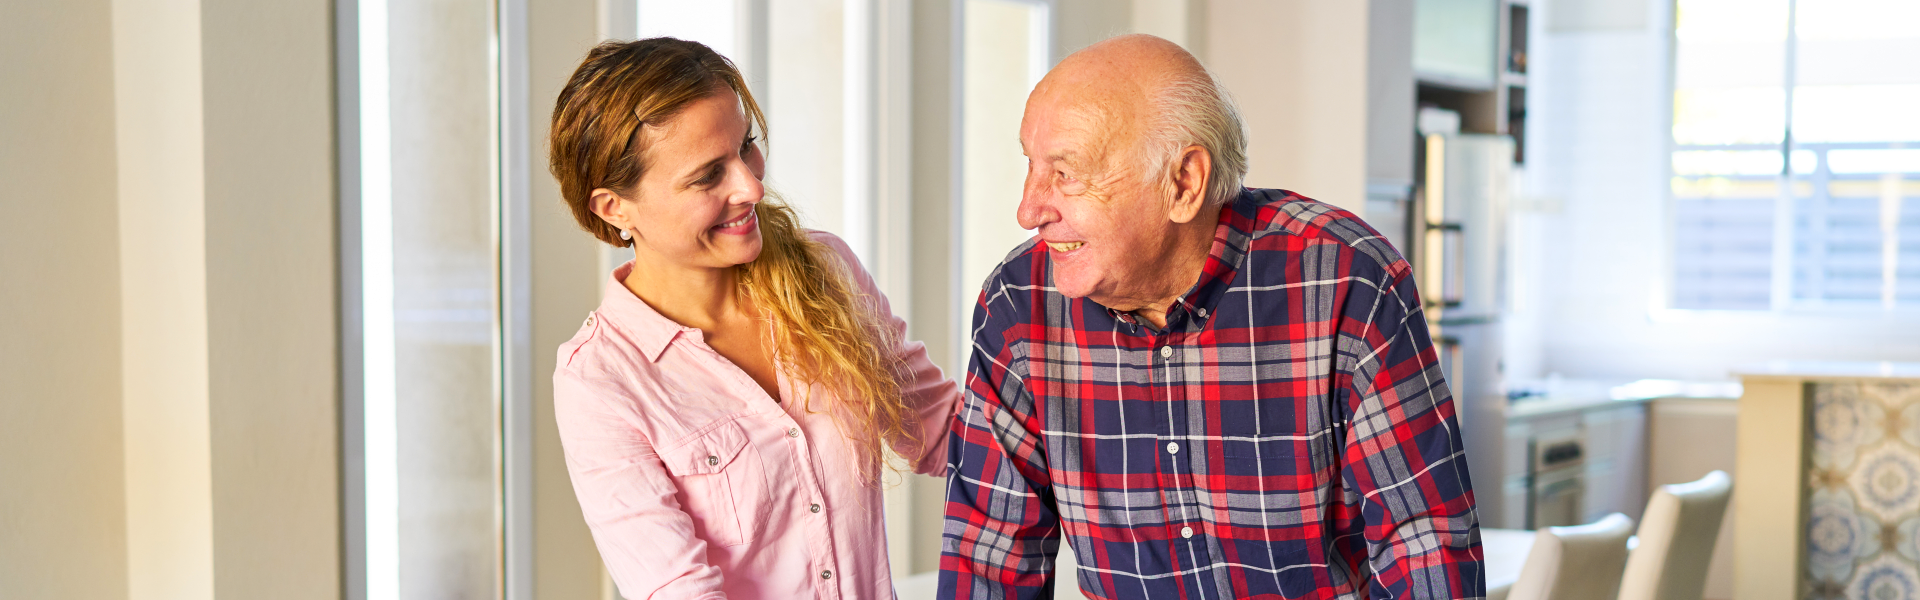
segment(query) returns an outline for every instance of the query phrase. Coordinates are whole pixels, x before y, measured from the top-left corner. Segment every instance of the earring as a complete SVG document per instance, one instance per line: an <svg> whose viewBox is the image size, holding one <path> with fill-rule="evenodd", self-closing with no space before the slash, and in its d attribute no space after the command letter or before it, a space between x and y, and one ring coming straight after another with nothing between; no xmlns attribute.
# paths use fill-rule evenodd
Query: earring
<svg viewBox="0 0 1920 600"><path fill-rule="evenodd" d="M620 238L623 240L631 240L631 234L629 230L622 229L620 232Z"/></svg>

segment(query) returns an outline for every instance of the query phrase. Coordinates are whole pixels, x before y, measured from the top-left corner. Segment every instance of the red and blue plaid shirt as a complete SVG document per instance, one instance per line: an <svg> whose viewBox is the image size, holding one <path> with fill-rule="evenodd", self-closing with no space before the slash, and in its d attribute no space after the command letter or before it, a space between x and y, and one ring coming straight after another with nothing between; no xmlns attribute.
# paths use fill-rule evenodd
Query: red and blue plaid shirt
<svg viewBox="0 0 1920 600"><path fill-rule="evenodd" d="M1060 534L1079 557L1081 590L1106 599L1323 598L1463 598L1483 596L1485 583L1474 504L1454 405L1438 365L1409 266L1381 236L1350 213L1280 190L1249 190L1223 208L1209 257L1195 286L1168 311L1164 330L1086 299L1067 299L1051 287L1047 250L1031 241L1017 249L987 280L976 311L965 408L953 425L940 598L1050 598Z"/></svg>

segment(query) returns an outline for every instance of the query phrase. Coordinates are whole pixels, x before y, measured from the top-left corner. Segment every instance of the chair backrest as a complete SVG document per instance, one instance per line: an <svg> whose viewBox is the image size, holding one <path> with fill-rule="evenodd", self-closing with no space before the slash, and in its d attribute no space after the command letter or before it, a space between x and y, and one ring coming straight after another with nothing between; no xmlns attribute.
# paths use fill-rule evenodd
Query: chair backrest
<svg viewBox="0 0 1920 600"><path fill-rule="evenodd" d="M1555 527L1539 530L1517 580L1510 589L1507 600L1613 600L1627 559L1627 539L1633 534L1633 520L1623 514L1614 513L1590 524L1566 527Z"/></svg>
<svg viewBox="0 0 1920 600"><path fill-rule="evenodd" d="M1716 470L1697 481L1663 486L1655 491L1645 511L1638 533L1638 545L1630 557L1622 578L1619 600L1700 600L1703 594L1708 567L1730 495L1732 482L1726 473Z"/></svg>

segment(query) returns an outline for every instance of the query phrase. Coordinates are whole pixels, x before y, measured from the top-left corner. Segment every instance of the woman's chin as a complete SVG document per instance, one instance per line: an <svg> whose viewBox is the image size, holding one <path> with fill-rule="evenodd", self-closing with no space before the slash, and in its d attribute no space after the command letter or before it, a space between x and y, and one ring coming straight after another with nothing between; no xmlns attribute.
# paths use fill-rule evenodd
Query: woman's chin
<svg viewBox="0 0 1920 600"><path fill-rule="evenodd" d="M742 265L754 262L761 255L763 248L762 241L757 232L748 239L739 240L724 251L729 263L735 265Z"/></svg>

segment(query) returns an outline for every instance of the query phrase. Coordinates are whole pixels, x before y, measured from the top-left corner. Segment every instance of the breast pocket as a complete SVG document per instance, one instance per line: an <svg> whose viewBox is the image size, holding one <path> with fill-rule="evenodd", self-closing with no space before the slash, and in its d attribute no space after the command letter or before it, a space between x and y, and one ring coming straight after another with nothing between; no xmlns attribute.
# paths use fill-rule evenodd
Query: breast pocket
<svg viewBox="0 0 1920 600"><path fill-rule="evenodd" d="M764 496L762 466L746 432L738 422L728 421L690 438L661 456L679 488L678 500L694 522L696 534L711 545L734 546L748 542L757 529L760 499Z"/></svg>
<svg viewBox="0 0 1920 600"><path fill-rule="evenodd" d="M1307 474L1313 469L1306 461L1314 437L1311 431L1302 431L1302 425L1289 402L1262 399L1225 406L1230 413L1236 410L1245 414L1231 414L1220 423L1221 440L1221 455L1227 475L1238 477L1294 477ZM1259 402L1258 410L1254 410L1253 402Z"/></svg>
<svg viewBox="0 0 1920 600"><path fill-rule="evenodd" d="M1222 456L1229 476L1264 476L1268 477L1298 475L1302 469L1296 463L1296 459L1304 455L1305 448L1300 435L1289 433L1259 433L1248 432L1239 435L1229 434L1222 441Z"/></svg>

